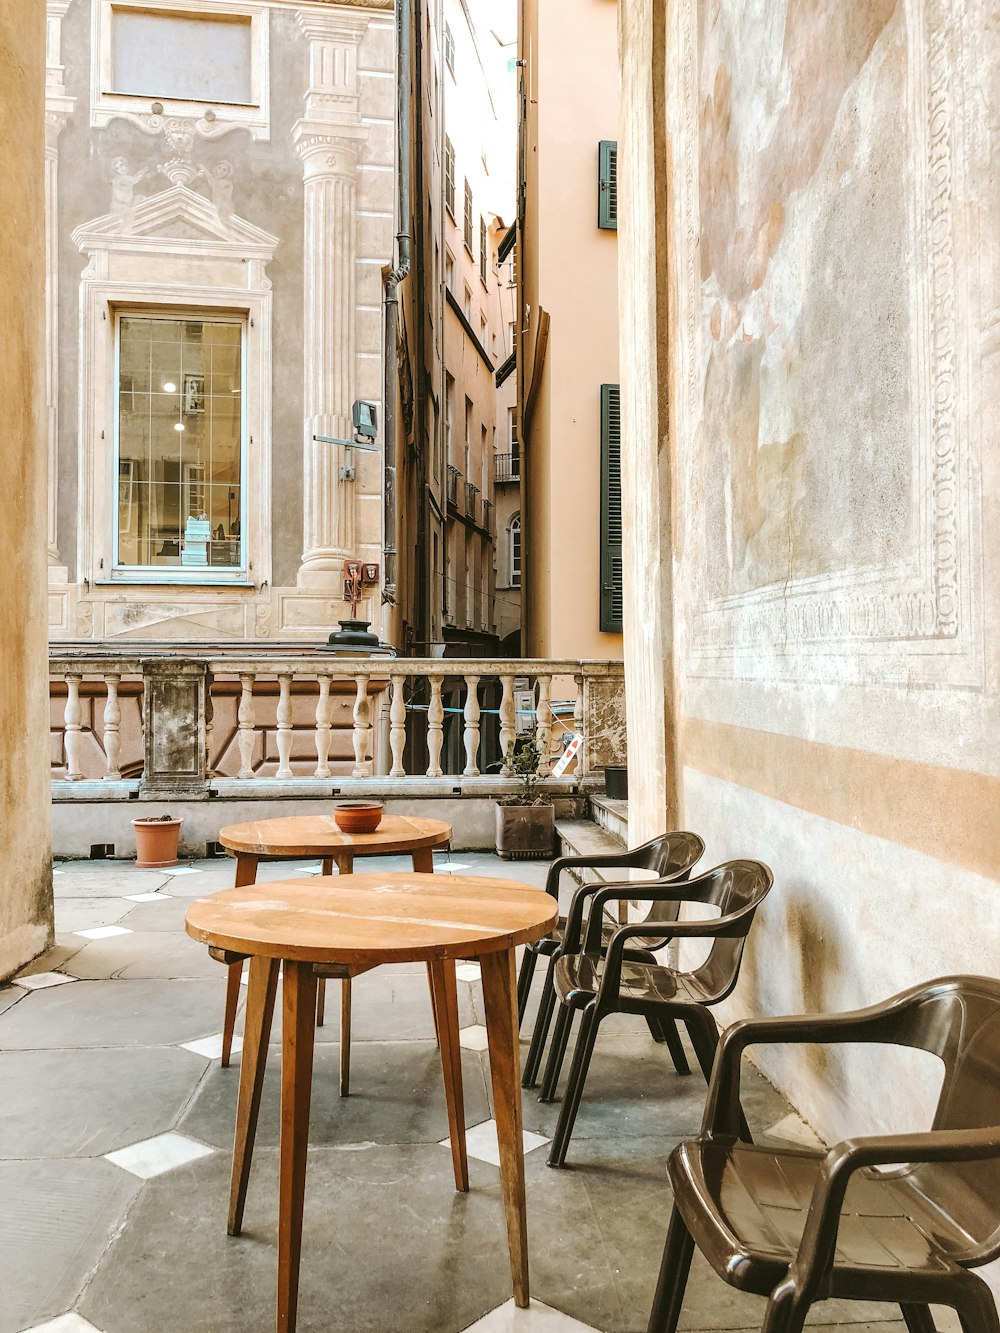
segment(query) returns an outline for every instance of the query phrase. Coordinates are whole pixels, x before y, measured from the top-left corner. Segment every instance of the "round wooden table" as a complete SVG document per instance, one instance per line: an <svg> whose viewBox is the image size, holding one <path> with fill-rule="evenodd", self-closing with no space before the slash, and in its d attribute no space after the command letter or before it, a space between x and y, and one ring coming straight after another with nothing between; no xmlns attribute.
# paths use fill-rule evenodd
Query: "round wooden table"
<svg viewBox="0 0 1000 1333"><path fill-rule="evenodd" d="M367 834L342 833L331 816L289 816L226 826L220 830L218 841L236 858L235 887L255 883L259 861L321 857L323 874L331 875L334 862L341 874L351 873L355 857L410 853L414 871L433 872L433 849L451 844L452 827L444 821L412 816L384 815L377 830ZM348 1095L350 1079L351 979L359 972L347 969L334 973L341 981L341 1095ZM240 991L243 958L230 962L224 1019L221 1062L225 1068L229 1065ZM320 980L317 997L317 1023L323 1025L325 1004L325 979Z"/></svg>
<svg viewBox="0 0 1000 1333"><path fill-rule="evenodd" d="M549 894L517 882L484 877L399 873L353 875L252 885L223 891L191 903L186 914L187 934L209 946L214 955L233 953L251 957L229 1214L229 1233L240 1233L279 969L283 967L283 987L277 1320L278 1333L295 1328L314 1043L312 1030L318 971L336 964L370 969L383 963L425 961L431 975L457 1189L468 1190L455 961L468 958L480 959L491 1074L500 1153L500 1173L515 1300L524 1309L529 1302L518 1034L514 947L542 937L556 925L557 905Z"/></svg>

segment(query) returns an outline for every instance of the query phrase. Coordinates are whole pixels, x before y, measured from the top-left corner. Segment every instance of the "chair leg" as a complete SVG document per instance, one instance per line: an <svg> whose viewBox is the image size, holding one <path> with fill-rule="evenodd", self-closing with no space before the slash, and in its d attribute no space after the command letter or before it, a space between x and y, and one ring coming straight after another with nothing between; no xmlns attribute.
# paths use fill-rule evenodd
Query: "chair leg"
<svg viewBox="0 0 1000 1333"><path fill-rule="evenodd" d="M574 1020L574 1010L564 1005L560 1005L538 1101L549 1103L557 1100L558 1084Z"/></svg>
<svg viewBox="0 0 1000 1333"><path fill-rule="evenodd" d="M317 997L316 1020L316 1026L321 1027L324 1025L325 1009L326 979L321 977L317 981Z"/></svg>
<svg viewBox="0 0 1000 1333"><path fill-rule="evenodd" d="M227 972L227 986L225 1004L221 1062L221 1067L229 1067L243 970L243 960L229 965Z"/></svg>
<svg viewBox="0 0 1000 1333"><path fill-rule="evenodd" d="M682 1305L694 1248L694 1243L678 1210L675 1206L671 1213L656 1289L647 1327L647 1333L675 1333Z"/></svg>
<svg viewBox="0 0 1000 1333"><path fill-rule="evenodd" d="M525 946L522 958L517 982L518 1020L519 1027L523 1022L535 968L538 956L535 950Z"/></svg>
<svg viewBox="0 0 1000 1333"><path fill-rule="evenodd" d="M563 1167L586 1080L600 1022L597 1009L586 1009L583 1014L580 1033L578 1037L566 1091L563 1099L558 1122L547 1164L552 1167Z"/></svg>
<svg viewBox="0 0 1000 1333"><path fill-rule="evenodd" d="M715 1054L718 1044L718 1032L713 1019L707 1009L703 1009L701 1020L685 1019L686 1025L706 1082L710 1081ZM747 1143L754 1143L744 1112L740 1107L740 1138Z"/></svg>
<svg viewBox="0 0 1000 1333"><path fill-rule="evenodd" d="M554 982L555 959L550 958L544 981L542 993L529 1048L526 1056L522 1073L522 1087L529 1088L535 1085L556 1001Z"/></svg>
<svg viewBox="0 0 1000 1333"><path fill-rule="evenodd" d="M901 1304L900 1307L908 1333L936 1333L936 1327L928 1305Z"/></svg>
<svg viewBox="0 0 1000 1333"><path fill-rule="evenodd" d="M663 1044L666 1040L665 1035L657 1018L648 1013L645 1017L646 1024L654 1041L658 1044Z"/></svg>
<svg viewBox="0 0 1000 1333"><path fill-rule="evenodd" d="M768 1300L760 1333L801 1333L807 1318L811 1302L796 1300L796 1290L792 1282L786 1278L772 1293Z"/></svg>
<svg viewBox="0 0 1000 1333"><path fill-rule="evenodd" d="M993 1295L983 1280L968 1272L963 1276L959 1297L952 1302L957 1311L964 1333L1000 1333L1000 1320Z"/></svg>
<svg viewBox="0 0 1000 1333"><path fill-rule="evenodd" d="M658 1021L672 1059L676 1072L681 1075L690 1075L691 1069L680 1036L676 1022L672 1019L661 1017Z"/></svg>

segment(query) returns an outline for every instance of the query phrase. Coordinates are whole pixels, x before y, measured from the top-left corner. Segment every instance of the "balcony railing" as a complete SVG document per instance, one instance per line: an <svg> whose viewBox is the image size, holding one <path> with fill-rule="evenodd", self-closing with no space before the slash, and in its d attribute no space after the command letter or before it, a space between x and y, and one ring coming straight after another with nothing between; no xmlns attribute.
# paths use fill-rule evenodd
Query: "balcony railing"
<svg viewBox="0 0 1000 1333"><path fill-rule="evenodd" d="M520 457L519 453L495 454L495 481L499 484L515 482L520 482Z"/></svg>
<svg viewBox="0 0 1000 1333"><path fill-rule="evenodd" d="M458 504L459 483L462 476L460 470L449 464L447 470L447 503L457 508Z"/></svg>
<svg viewBox="0 0 1000 1333"><path fill-rule="evenodd" d="M492 502L484 498L482 501L482 528L492 536L495 535L494 522L494 506Z"/></svg>
<svg viewBox="0 0 1000 1333"><path fill-rule="evenodd" d="M467 481L465 484L465 515L475 522L477 507L476 503L479 492L478 488L472 483Z"/></svg>
<svg viewBox="0 0 1000 1333"><path fill-rule="evenodd" d="M540 771L547 778L562 749L562 737L572 730L585 738L571 774L553 787L585 785L606 763L624 763L624 687L622 662L565 660L341 658L322 652L240 646L229 654L171 649L60 648L49 657L52 713L53 793L57 800L228 796L232 798L325 794L375 780L386 794L427 795L458 792L453 783L510 787L501 763L512 739L526 730L535 736L543 757Z"/></svg>

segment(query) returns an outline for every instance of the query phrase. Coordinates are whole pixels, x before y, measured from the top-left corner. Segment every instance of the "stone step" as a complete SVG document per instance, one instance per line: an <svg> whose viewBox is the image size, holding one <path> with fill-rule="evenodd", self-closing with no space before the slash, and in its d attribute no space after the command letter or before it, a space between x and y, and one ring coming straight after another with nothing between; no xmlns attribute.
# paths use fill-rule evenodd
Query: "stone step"
<svg viewBox="0 0 1000 1333"><path fill-rule="evenodd" d="M621 851L625 848L623 843L593 821L585 820L556 820L556 830L559 843L559 854L569 856L602 854ZM621 872L596 870L577 872L566 872L579 883L592 882L597 879L621 878Z"/></svg>
<svg viewBox="0 0 1000 1333"><path fill-rule="evenodd" d="M624 846L628 846L628 801L613 799L603 795L594 795L589 799L593 821Z"/></svg>

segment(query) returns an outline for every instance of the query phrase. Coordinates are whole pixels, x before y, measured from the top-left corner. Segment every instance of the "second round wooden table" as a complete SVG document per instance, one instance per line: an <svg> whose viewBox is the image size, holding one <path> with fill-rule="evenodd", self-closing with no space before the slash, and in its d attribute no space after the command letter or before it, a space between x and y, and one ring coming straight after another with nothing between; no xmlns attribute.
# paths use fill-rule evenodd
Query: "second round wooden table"
<svg viewBox="0 0 1000 1333"><path fill-rule="evenodd" d="M309 815L281 817L226 826L220 830L218 841L236 858L235 888L255 883L259 861L319 857L322 861L322 875L330 875L334 863L341 874L351 874L355 857L410 853L414 872L433 872L433 850L451 844L452 826L442 820L400 815L385 815L374 833L346 833L340 830L332 816ZM350 1060L351 977L367 969L343 967L331 974L341 979L341 1058L340 1089L342 1096L349 1092ZM222 1066L229 1064L240 992L243 959L234 957L229 966L222 1046ZM317 1001L317 1022L323 1024L324 982L320 980Z"/></svg>

